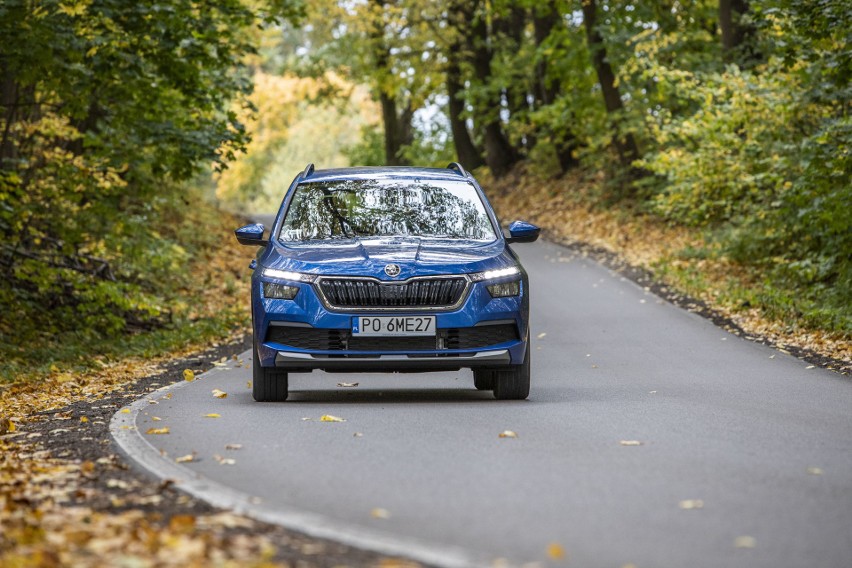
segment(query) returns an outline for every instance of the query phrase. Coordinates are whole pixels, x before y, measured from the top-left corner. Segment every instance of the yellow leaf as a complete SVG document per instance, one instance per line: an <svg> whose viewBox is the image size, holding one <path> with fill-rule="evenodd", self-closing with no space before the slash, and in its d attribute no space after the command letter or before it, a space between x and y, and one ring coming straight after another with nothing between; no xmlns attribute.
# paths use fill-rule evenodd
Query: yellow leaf
<svg viewBox="0 0 852 568"><path fill-rule="evenodd" d="M165 395L164 396L165 399L171 399L173 395L174 394L170 392Z"/></svg>
<svg viewBox="0 0 852 568"><path fill-rule="evenodd" d="M331 415L324 415L319 419L323 422L345 422L345 420L339 417L338 417Z"/></svg>
<svg viewBox="0 0 852 568"><path fill-rule="evenodd" d="M735 548L746 548L748 549L755 548L756 543L756 539L754 537L743 535L745 536L740 536L735 539L734 544Z"/></svg>
<svg viewBox="0 0 852 568"><path fill-rule="evenodd" d="M169 434L170 432L169 427L157 428L152 428L154 427L147 429L146 434L152 434L156 435Z"/></svg>
<svg viewBox="0 0 852 568"><path fill-rule="evenodd" d="M212 392L213 396L216 398L222 399L227 397L227 393L218 389L213 389Z"/></svg>
<svg viewBox="0 0 852 568"><path fill-rule="evenodd" d="M195 380L195 373L191 370L186 368L183 372L184 380L190 382Z"/></svg>
<svg viewBox="0 0 852 568"><path fill-rule="evenodd" d="M120 411L121 413L128 414L130 413L130 409L128 408L122 408Z"/></svg>
<svg viewBox="0 0 852 568"><path fill-rule="evenodd" d="M550 543L547 548L547 554L550 559L555 560L560 560L565 558L565 550L560 544L556 543Z"/></svg>
<svg viewBox="0 0 852 568"><path fill-rule="evenodd" d="M390 513L386 510L382 508L375 508L371 510L371 517L379 519L386 519L390 518Z"/></svg>
<svg viewBox="0 0 852 568"><path fill-rule="evenodd" d="M220 418L221 416L220 414L216 413L210 413L203 415L208 418Z"/></svg>
<svg viewBox="0 0 852 568"><path fill-rule="evenodd" d="M518 436L516 432L509 430L505 430L499 434L499 438L518 438Z"/></svg>
<svg viewBox="0 0 852 568"><path fill-rule="evenodd" d="M182 456L175 459L176 462L179 463L193 462L195 458L195 454L189 454Z"/></svg>
<svg viewBox="0 0 852 568"><path fill-rule="evenodd" d="M159 421L163 420L161 418L156 416L152 416L151 419L153 421Z"/></svg>
<svg viewBox="0 0 852 568"><path fill-rule="evenodd" d="M88 417L84 416L83 415L80 419L81 424L82 423L86 423L90 421L89 420Z"/></svg>

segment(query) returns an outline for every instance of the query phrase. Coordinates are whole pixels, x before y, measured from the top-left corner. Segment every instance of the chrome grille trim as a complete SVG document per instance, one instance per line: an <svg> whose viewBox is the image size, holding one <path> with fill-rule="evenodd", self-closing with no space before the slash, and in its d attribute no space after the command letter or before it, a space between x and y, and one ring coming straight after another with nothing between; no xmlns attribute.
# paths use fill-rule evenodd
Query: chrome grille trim
<svg viewBox="0 0 852 568"><path fill-rule="evenodd" d="M313 286L324 307L330 310L353 312L430 312L451 311L459 308L464 302L469 294L471 281L467 274L446 274L444 275L422 276L413 277L403 280L387 281L372 277L350 276L324 276L318 277ZM334 304L326 295L322 285L324 281L354 281L367 282L380 286L416 286L419 281L460 280L465 283L454 304L431 306L416 305L394 306L355 306ZM439 298L441 290L435 286L431 286L428 291L432 300ZM370 290L374 291L378 289L371 285ZM377 298L373 292L372 297ZM439 288L445 288L444 284Z"/></svg>

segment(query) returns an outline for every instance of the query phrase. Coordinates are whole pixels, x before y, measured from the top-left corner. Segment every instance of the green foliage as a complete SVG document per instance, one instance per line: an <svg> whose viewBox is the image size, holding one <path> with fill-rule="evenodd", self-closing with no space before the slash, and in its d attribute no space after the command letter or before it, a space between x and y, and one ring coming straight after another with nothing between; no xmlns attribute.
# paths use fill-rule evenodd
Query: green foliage
<svg viewBox="0 0 852 568"><path fill-rule="evenodd" d="M77 346L169 324L174 320L180 290L189 276L181 275L197 238L188 239L180 227L197 199L180 184L211 164L221 169L249 140L231 104L244 107L251 85L242 63L254 50L251 33L256 25L298 15L301 3L282 0L250 6L239 0L204 2L178 0L167 3L108 0L75 0L35 2L12 0L0 4L0 209L0 329L2 347L48 345L57 350L58 339Z"/></svg>

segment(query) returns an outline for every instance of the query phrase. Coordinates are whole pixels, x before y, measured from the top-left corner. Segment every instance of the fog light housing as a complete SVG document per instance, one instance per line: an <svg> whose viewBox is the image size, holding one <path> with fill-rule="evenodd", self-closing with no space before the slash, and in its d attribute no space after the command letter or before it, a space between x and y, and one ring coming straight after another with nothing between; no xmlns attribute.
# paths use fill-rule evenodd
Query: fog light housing
<svg viewBox="0 0 852 568"><path fill-rule="evenodd" d="M515 280L515 281L492 284L487 286L490 295L494 298L519 296L520 290L520 280Z"/></svg>
<svg viewBox="0 0 852 568"><path fill-rule="evenodd" d="M291 300L295 297L299 290L298 287L274 283L264 282L263 285L263 294L265 298L272 299L282 299Z"/></svg>

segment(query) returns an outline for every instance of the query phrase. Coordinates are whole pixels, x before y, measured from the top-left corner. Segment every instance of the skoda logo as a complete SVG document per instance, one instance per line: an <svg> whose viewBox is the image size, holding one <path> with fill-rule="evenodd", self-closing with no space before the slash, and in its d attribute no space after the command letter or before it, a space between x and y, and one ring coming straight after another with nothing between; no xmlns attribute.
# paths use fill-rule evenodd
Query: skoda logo
<svg viewBox="0 0 852 568"><path fill-rule="evenodd" d="M395 277L399 275L401 270L399 265L395 264L389 264L385 266L384 270L387 275L391 277Z"/></svg>

